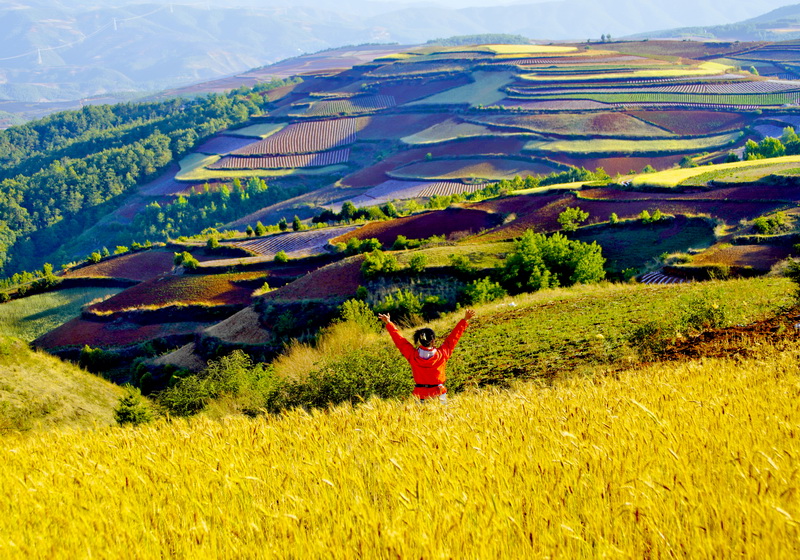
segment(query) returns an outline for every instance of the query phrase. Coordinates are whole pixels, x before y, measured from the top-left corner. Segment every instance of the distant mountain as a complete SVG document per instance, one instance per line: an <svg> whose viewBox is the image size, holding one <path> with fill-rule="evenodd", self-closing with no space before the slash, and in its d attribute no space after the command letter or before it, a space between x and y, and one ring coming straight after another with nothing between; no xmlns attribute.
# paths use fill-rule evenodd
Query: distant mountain
<svg viewBox="0 0 800 560"><path fill-rule="evenodd" d="M0 0L0 109L12 113L26 110L15 103L64 103L95 96L118 96L119 92L151 92L223 77L301 54L349 44L384 42L421 43L440 37L487 33L517 34L545 40L584 40L606 34L614 37L676 26L728 23L753 16L762 10L779 7L784 0L762 0L758 5L744 0L677 0L667 3L643 0L572 0L517 3L482 7L452 8L453 3L413 2L406 3L346 0L333 4L316 0L289 3L285 0L239 0L216 6L207 1L184 4L161 1L149 3L42 0Z"/></svg>
<svg viewBox="0 0 800 560"><path fill-rule="evenodd" d="M685 27L635 35L629 37L634 39L651 38L704 38L731 41L779 41L792 40L800 38L800 4L795 4L776 9L762 15L736 23L703 27Z"/></svg>

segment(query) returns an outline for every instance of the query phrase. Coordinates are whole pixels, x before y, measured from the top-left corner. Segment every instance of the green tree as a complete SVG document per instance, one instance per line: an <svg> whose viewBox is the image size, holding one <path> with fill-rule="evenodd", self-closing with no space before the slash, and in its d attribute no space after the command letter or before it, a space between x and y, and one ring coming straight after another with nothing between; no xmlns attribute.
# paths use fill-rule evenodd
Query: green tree
<svg viewBox="0 0 800 560"><path fill-rule="evenodd" d="M266 227L260 222L262 221L258 221L256 225L255 232L256 236L262 236L266 235L267 231Z"/></svg>
<svg viewBox="0 0 800 560"><path fill-rule="evenodd" d="M733 152L729 152L726 156L724 160L724 163L732 163L740 161L740 160L737 154Z"/></svg>
<svg viewBox="0 0 800 560"><path fill-rule="evenodd" d="M555 233L549 237L543 234L527 230L515 245L514 252L509 255L501 272L503 282L509 290L514 292L533 291L549 287L568 286L578 283L592 283L602 280L605 276L604 266L605 260L602 256L600 246L595 243L591 244L570 240L561 233Z"/></svg>
<svg viewBox="0 0 800 560"><path fill-rule="evenodd" d="M302 228L302 223L298 216L296 214L293 219L292 226L293 231L297 232L301 230Z"/></svg>
<svg viewBox="0 0 800 560"><path fill-rule="evenodd" d="M417 274L421 273L425 270L427 263L427 258L422 254L416 254L410 259L409 264L409 269L413 272Z"/></svg>
<svg viewBox="0 0 800 560"><path fill-rule="evenodd" d="M274 257L274 261L277 263L284 263L288 262L289 259L287 254L285 251L281 250L282 251L277 252Z"/></svg>
<svg viewBox="0 0 800 560"><path fill-rule="evenodd" d="M493 281L488 277L472 281L466 287L464 293L464 297L466 305L472 305L490 302L504 297L508 295L506 290L498 283Z"/></svg>
<svg viewBox="0 0 800 560"><path fill-rule="evenodd" d="M247 237L253 237L253 236L255 233L254 228L253 230L252 226L248 225L245 232Z"/></svg>
<svg viewBox="0 0 800 560"><path fill-rule="evenodd" d="M117 406L114 410L114 416L116 421L121 425L130 424L134 426L149 422L153 419L153 413L151 408L147 405L138 389L129 385L125 386L126 393L119 401Z"/></svg>
<svg viewBox="0 0 800 560"><path fill-rule="evenodd" d="M561 225L563 230L567 232L571 232L577 230L579 224L587 220L589 216L589 213L582 210L578 207L569 207L560 213L557 219L558 223Z"/></svg>
<svg viewBox="0 0 800 560"><path fill-rule="evenodd" d="M364 277L368 279L374 278L383 274L389 274L398 270L399 265L395 257L391 254L385 253L378 249L376 249L371 252L366 254L361 267L361 272Z"/></svg>
<svg viewBox="0 0 800 560"><path fill-rule="evenodd" d="M288 229L288 225L287 221L283 216L278 223L278 226L281 232L285 231Z"/></svg>

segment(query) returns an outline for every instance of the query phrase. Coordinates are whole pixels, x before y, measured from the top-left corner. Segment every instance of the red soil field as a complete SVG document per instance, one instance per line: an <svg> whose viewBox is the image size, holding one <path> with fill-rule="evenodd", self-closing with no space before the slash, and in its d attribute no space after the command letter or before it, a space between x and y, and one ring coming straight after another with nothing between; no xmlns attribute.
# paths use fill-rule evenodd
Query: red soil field
<svg viewBox="0 0 800 560"><path fill-rule="evenodd" d="M278 155L303 154L322 151L337 147L349 145L356 141L358 130L364 127L369 121L365 118L342 118L316 121L294 123L262 140L249 143L232 152L232 155Z"/></svg>
<svg viewBox="0 0 800 560"><path fill-rule="evenodd" d="M451 117L446 113L437 113L431 114L421 113L378 115L372 116L369 123L359 134L359 139L366 140L395 139L414 134L446 120Z"/></svg>
<svg viewBox="0 0 800 560"><path fill-rule="evenodd" d="M190 334L201 330L211 324L196 322L168 323L149 325L140 325L132 323L102 322L91 321L78 318L70 321L37 339L36 346L48 349L53 349L63 347L82 347L87 344L93 347L106 347L125 346L144 343L153 339L175 335Z"/></svg>
<svg viewBox="0 0 800 560"><path fill-rule="evenodd" d="M153 181L144 185L139 188L139 192L146 196L156 196L173 195L180 189L185 188L185 184L180 186L174 179L175 175L180 171L180 167L176 164L171 164L162 175Z"/></svg>
<svg viewBox="0 0 800 560"><path fill-rule="evenodd" d="M648 165L650 165L657 170L662 170L669 169L677 165L684 156L683 154L666 156L646 157L616 157L594 158L584 158L572 157L565 154L549 154L548 158L561 163L577 167L583 167L592 171L600 167L612 176L618 174L628 174L631 170L639 172Z"/></svg>
<svg viewBox="0 0 800 560"><path fill-rule="evenodd" d="M620 219L636 218L644 210L651 212L657 209L666 214L679 215L683 214L694 215L704 214L723 219L727 223L736 223L743 219L749 220L782 207L786 203L765 201L765 202L725 200L697 201L689 200L649 200L609 201L577 199L572 192L542 195L528 195L524 197L514 197L478 203L470 207L505 213L516 213L517 219L506 225L486 233L482 238L489 240L499 240L517 237L530 227L538 231L554 231L560 229L557 219L558 215L567 207L579 207L590 214L587 224L607 221L611 213L616 213ZM517 199L521 199L518 204L513 203Z"/></svg>
<svg viewBox="0 0 800 560"><path fill-rule="evenodd" d="M715 111L692 111L676 110L674 111L630 111L631 115L680 135L704 135L744 128L752 118L742 114L729 112Z"/></svg>
<svg viewBox="0 0 800 560"><path fill-rule="evenodd" d="M519 155L527 141L515 138L496 137L490 138L479 138L449 141L441 144L426 146L421 146L436 157L459 156L482 155Z"/></svg>
<svg viewBox="0 0 800 560"><path fill-rule="evenodd" d="M350 156L350 148L307 154L280 156L253 157L239 156L227 156L212 164L207 166L208 169L217 170L258 169L287 169L311 167L322 167L344 163L348 161Z"/></svg>
<svg viewBox="0 0 800 560"><path fill-rule="evenodd" d="M353 296L362 280L360 271L360 267L364 256L357 256L345 260L330 264L300 278L274 291L267 293L263 297L268 300L331 299L345 299Z"/></svg>
<svg viewBox="0 0 800 560"><path fill-rule="evenodd" d="M251 302L251 295L255 287L240 283L265 277L265 272L246 272L241 273L210 275L200 275L162 276L134 286L101 303L91 306L92 311L104 313L143 308L155 308L178 304L194 305L224 305L247 304Z"/></svg>
<svg viewBox="0 0 800 560"><path fill-rule="evenodd" d="M648 40L640 42L626 42L617 44L613 43L601 45L597 48L615 50L625 53L648 55L661 55L676 56L685 58L720 57L729 54L751 49L759 45L761 43L736 43L656 40Z"/></svg>
<svg viewBox="0 0 800 560"><path fill-rule="evenodd" d="M393 95L399 105L457 87L467 85L471 80L465 75L454 78L438 79L411 80L389 84L375 90L382 95Z"/></svg>
<svg viewBox="0 0 800 560"><path fill-rule="evenodd" d="M391 245L400 234L412 239L426 238L435 235L443 235L448 236L456 232L468 231L475 233L495 226L499 221L499 217L481 209L473 208L449 208L444 210L427 212L393 220L378 222L371 222L356 230L336 238L331 242L345 242L351 238L365 239L376 238L384 245Z"/></svg>
<svg viewBox="0 0 800 560"><path fill-rule="evenodd" d="M601 112L596 113L569 115L552 114L530 115L491 115L476 119L476 122L501 125L534 131L551 132L558 134L632 136L644 136L650 127L632 116L619 112ZM655 133L667 134L656 129Z"/></svg>
<svg viewBox="0 0 800 560"><path fill-rule="evenodd" d="M546 175L558 171L553 167L540 162L498 158L488 159L476 158L423 161L407 165L388 173L389 176L400 179L460 179L474 178L490 180L506 176L510 178L514 176Z"/></svg>
<svg viewBox="0 0 800 560"><path fill-rule="evenodd" d="M641 200L645 199L654 200L688 200L707 201L711 200L720 201L757 201L761 202L770 201L778 202L795 201L800 202L800 185L787 185L781 186L773 185L741 186L696 190L689 192L643 192L619 190L610 188L589 189L581 191L581 198L586 198L598 200L623 201Z"/></svg>
<svg viewBox="0 0 800 560"><path fill-rule="evenodd" d="M173 253L168 251L154 250L147 250L139 252L126 254L94 264L68 271L63 277L68 278L81 278L94 277L117 278L140 281L147 281L173 269Z"/></svg>
<svg viewBox="0 0 800 560"><path fill-rule="evenodd" d="M791 248L762 245L737 245L721 248L713 247L694 257L691 263L693 265L704 265L719 264L731 266L750 266L763 270L767 270L780 261L789 257L792 252Z"/></svg>
<svg viewBox="0 0 800 560"><path fill-rule="evenodd" d="M529 101L520 99L506 98L495 104L510 109L515 109L541 111L581 111L586 110L609 109L611 105L588 100L582 100L578 99L572 100L553 100Z"/></svg>

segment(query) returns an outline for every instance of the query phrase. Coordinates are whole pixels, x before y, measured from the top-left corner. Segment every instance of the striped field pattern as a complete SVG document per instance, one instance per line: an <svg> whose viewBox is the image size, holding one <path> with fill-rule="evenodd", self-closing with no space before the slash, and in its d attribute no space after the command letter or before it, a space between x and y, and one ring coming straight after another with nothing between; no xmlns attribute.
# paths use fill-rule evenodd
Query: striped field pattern
<svg viewBox="0 0 800 560"><path fill-rule="evenodd" d="M342 114L370 112L385 109L396 106L396 102L394 97L390 95L373 95L371 96L361 96L348 99L332 100L321 101L312 103L311 107L305 113L306 116L325 116Z"/></svg>
<svg viewBox="0 0 800 560"><path fill-rule="evenodd" d="M350 156L350 148L310 154L279 156L253 157L228 156L208 166L208 169L217 170L256 169L284 169L314 167L321 167L345 163L349 160Z"/></svg>
<svg viewBox="0 0 800 560"><path fill-rule="evenodd" d="M232 155L257 156L303 154L328 150L334 148L353 144L357 138L357 132L365 127L369 123L369 118L346 118L304 122L292 124L264 140L249 144L232 152Z"/></svg>
<svg viewBox="0 0 800 560"><path fill-rule="evenodd" d="M666 275L660 272L652 272L646 274L639 278L639 282L643 284L679 284L692 282L688 279L671 276Z"/></svg>
<svg viewBox="0 0 800 560"><path fill-rule="evenodd" d="M244 248L263 256L274 257L278 252L283 251L290 257L308 256L323 253L328 242L332 239L358 228L358 226L346 226L342 227L324 228L304 231L284 233L230 243L230 245Z"/></svg>

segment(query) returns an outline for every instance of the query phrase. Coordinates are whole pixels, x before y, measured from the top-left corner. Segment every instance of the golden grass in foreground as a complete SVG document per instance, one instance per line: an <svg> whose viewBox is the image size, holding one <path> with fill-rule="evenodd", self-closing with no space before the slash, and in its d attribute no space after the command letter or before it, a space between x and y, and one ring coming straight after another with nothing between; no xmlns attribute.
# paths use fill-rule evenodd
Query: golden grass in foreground
<svg viewBox="0 0 800 560"><path fill-rule="evenodd" d="M564 381L547 388L528 383L512 391L487 391L455 397L450 407L422 406L412 402L371 401L355 408L345 406L311 414L296 410L278 418L176 421L132 429L109 429L92 433L62 432L4 439L0 453L0 556L7 558L259 558L263 557L386 558L610 557L759 558L795 557L800 551L800 420L797 346L787 352L767 351L758 359L658 365L612 377Z"/></svg>

